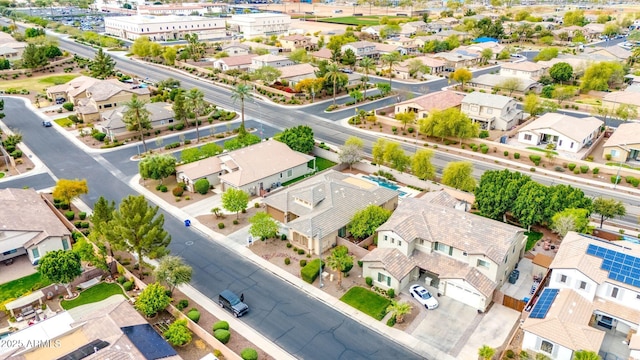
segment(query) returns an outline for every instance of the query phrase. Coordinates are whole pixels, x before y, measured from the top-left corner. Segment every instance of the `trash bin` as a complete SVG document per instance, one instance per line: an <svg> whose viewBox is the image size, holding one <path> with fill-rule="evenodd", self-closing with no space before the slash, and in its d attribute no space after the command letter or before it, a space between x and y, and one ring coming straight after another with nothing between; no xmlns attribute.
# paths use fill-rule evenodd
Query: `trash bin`
<svg viewBox="0 0 640 360"><path fill-rule="evenodd" d="M519 278L519 270L513 270L512 273L514 273L517 281Z"/></svg>
<svg viewBox="0 0 640 360"><path fill-rule="evenodd" d="M517 275L513 272L509 275L509 279L508 280L510 284L515 284L517 280Z"/></svg>
<svg viewBox="0 0 640 360"><path fill-rule="evenodd" d="M184 223L186 227L189 227L191 223L192 222L188 219L184 220Z"/></svg>

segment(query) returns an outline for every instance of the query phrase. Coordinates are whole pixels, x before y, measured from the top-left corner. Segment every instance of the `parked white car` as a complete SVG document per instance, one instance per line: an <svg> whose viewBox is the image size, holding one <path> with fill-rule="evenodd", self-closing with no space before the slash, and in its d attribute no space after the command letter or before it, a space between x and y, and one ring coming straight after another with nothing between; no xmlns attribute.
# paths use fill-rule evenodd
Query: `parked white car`
<svg viewBox="0 0 640 360"><path fill-rule="evenodd" d="M415 284L410 287L410 292L411 296L415 299L427 309L436 309L439 304L437 300L430 293L427 289L420 285Z"/></svg>

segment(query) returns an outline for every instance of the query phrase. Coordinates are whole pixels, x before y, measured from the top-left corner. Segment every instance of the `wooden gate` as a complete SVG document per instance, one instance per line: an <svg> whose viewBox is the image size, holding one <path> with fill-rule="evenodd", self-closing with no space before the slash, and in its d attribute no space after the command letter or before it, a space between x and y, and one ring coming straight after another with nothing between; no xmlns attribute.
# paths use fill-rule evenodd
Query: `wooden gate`
<svg viewBox="0 0 640 360"><path fill-rule="evenodd" d="M507 295L504 295L503 300L503 305L509 308L511 308L519 312L523 311L526 305L527 304L523 301L519 299L514 298Z"/></svg>

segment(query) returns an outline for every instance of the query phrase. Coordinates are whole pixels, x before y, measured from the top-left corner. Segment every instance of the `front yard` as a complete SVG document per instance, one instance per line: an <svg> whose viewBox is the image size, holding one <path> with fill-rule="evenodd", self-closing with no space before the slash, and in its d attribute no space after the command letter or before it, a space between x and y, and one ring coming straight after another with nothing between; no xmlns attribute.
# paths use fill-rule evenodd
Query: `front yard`
<svg viewBox="0 0 640 360"><path fill-rule="evenodd" d="M391 300L362 287L353 287L339 299L349 305L378 320L382 320L387 312L387 307L391 304Z"/></svg>

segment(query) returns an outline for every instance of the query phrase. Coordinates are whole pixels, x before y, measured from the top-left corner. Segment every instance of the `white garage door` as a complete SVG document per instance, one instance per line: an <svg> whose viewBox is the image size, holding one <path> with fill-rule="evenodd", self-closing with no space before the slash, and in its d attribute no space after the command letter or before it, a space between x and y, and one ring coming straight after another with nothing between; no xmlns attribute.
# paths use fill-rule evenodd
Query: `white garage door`
<svg viewBox="0 0 640 360"><path fill-rule="evenodd" d="M474 308L479 309L484 311L484 304L482 295L464 288L452 282L447 282L446 287L446 291L445 295L458 301L466 304Z"/></svg>

